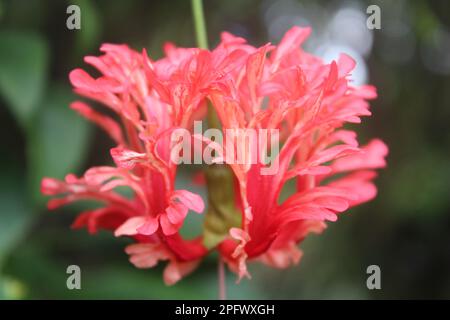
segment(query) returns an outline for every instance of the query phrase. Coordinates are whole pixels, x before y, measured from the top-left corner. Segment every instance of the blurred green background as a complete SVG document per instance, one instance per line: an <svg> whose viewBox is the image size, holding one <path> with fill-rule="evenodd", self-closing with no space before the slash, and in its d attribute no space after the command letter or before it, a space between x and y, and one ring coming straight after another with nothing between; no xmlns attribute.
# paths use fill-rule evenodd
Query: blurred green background
<svg viewBox="0 0 450 320"><path fill-rule="evenodd" d="M312 236L303 243L304 257L299 265L284 271L274 270L258 265L249 266L254 278L235 285L235 275L227 274L228 297L238 299L263 298L351 298L372 299L413 298L450 298L450 50L450 1L330 1L258 0L236 1L204 0L210 45L216 45L221 31L226 30L249 39L252 44L277 43L284 32L293 25L312 25L313 34L306 44L307 49L330 60L340 52L350 53L359 63L354 75L355 84L370 82L378 87L379 97L372 105L373 116L365 120L358 130L363 141L380 136L389 146L388 168L382 171L377 181L379 192L377 199L345 213L320 236ZM68 228L80 207L72 206L52 212L45 210L45 198L39 194L39 181L44 176L62 178L68 172L80 174L88 167L110 162L108 149L113 145L104 134L69 109L68 104L74 99L68 79L68 72L76 67L83 67L82 56L99 54L98 49L102 42L126 43L138 50L146 46L152 57L161 57L164 41L172 41L181 46L195 46L194 30L188 0L168 1L127 0L122 1L0 0L0 172L0 298L38 299L123 298L217 298L216 259L214 255L205 260L197 271L173 287L166 287L162 280L162 266L149 270L137 270L129 263L123 249L128 242L104 232L92 237L84 231L73 231ZM82 290L68 290L66 268L72 264L80 265L82 272ZM381 9L381 29L371 31L366 28L366 7L376 3ZM373 263L381 267L382 290L368 290L366 268ZM72 3L81 7L81 30L68 30L66 9ZM198 230L198 220L184 227L188 233ZM191 183L187 174L176 182L181 185Z"/></svg>

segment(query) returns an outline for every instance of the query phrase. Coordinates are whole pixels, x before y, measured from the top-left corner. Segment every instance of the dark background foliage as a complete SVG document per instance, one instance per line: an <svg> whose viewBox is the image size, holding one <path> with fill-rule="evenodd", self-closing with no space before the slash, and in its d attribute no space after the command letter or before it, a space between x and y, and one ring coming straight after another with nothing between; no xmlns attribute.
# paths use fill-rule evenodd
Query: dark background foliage
<svg viewBox="0 0 450 320"><path fill-rule="evenodd" d="M252 279L236 284L234 275L229 274L227 280L230 298L385 298L450 298L450 168L449 164L450 142L450 1L320 1L266 0L231 1L205 0L205 6L210 44L215 45L223 29L245 37L253 44L261 45L268 41L276 43L291 25L311 25L315 31L305 47L328 58L341 50L357 57L359 64L354 81L372 83L378 87L379 98L372 103L373 116L365 120L357 129L364 141L377 135L389 144L388 168L382 171L377 181L379 192L377 199L343 214L338 222L332 223L323 235L310 237L302 244L305 254L299 266L282 271L251 264ZM97 54L101 42L126 43L138 50L146 46L153 57L160 57L164 41L172 41L181 46L196 46L189 1L154 1L136 0L112 1L0 0L0 135L1 147L0 170L0 298L216 298L216 256L209 257L194 274L172 287L163 285L160 267L150 270L137 270L129 263L123 249L127 241L103 232L93 237L82 231L73 231L68 228L81 206L72 206L52 212L45 210L45 198L39 194L39 181L43 176L62 177L69 172L80 174L88 167L110 162L108 149L113 145L104 134L76 115L67 105L74 99L67 76L70 69L83 66L82 56ZM82 290L67 290L66 285L66 267L72 264L80 265L82 272ZM382 275L382 289L369 291L366 286L366 267L372 264L380 265ZM381 30L370 31L365 27L366 9L370 3L381 7ZM66 28L66 8L71 3L81 7L81 30L71 31ZM187 232L198 232L198 221L186 226ZM178 184L191 184L188 176L179 180Z"/></svg>

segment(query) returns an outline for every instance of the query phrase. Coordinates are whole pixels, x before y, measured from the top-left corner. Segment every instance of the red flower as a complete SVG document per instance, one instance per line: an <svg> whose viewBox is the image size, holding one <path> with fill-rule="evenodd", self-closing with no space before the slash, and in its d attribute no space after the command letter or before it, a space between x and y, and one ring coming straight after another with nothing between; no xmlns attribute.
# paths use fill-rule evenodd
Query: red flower
<svg viewBox="0 0 450 320"><path fill-rule="evenodd" d="M103 166L91 168L79 179L69 174L63 182L45 177L42 182L42 192L47 195L60 196L49 201L48 208L53 209L71 202L84 199L94 199L102 203L103 207L81 213L72 226L78 228L86 226L91 234L100 229L113 230L116 236L133 236L139 244L130 246L127 251L131 255L131 262L138 267L151 267L161 260L170 260L163 277L168 284L174 283L191 270L207 252L201 243L201 238L189 241L182 239L178 232L189 210L200 213L205 209L201 197L186 190L175 190L176 167L170 160L170 130L180 126L188 126L192 118L201 112L203 95L197 78L202 78L204 71L196 67L199 61L207 60L201 51L170 48L167 58L153 64L145 54L140 54L124 46L104 44L101 48L105 55L98 57L86 57L85 61L98 69L103 74L96 80L79 68L70 73L70 79L77 93L102 103L115 113L116 119L96 112L83 102L74 102L71 107L104 129L118 145L110 151L116 167ZM169 85L163 85L159 88L156 83L166 81L158 73L163 74L165 78L178 78L177 69L189 66L193 76L192 83L182 81L177 87L174 79ZM128 198L116 191L118 186L125 186L133 191L133 196ZM163 101L157 89L168 91L167 96L174 100ZM185 90L190 93L182 98L176 95Z"/></svg>
<svg viewBox="0 0 450 320"><path fill-rule="evenodd" d="M279 169L273 174L263 173L268 167L260 157L252 166L230 164L238 180L241 197L240 204L243 218L241 227L230 230L230 236L220 246L220 252L230 266L241 277L248 274L245 260L258 260L275 267L287 267L291 262L297 263L302 255L297 246L309 232L320 233L325 227L325 221L335 221L338 214L352 206L372 199L377 191L371 181L376 175L372 169L384 167L387 148L381 140L374 140L365 147L358 147L355 132L341 129L346 122L359 123L360 117L370 115L367 100L376 97L375 89L370 86L354 87L349 84L348 76L356 63L349 57L343 54L338 61L327 65L320 59L305 52L299 47L309 34L311 30L295 27L289 30L277 47L265 46L256 49L225 33L221 46L241 46L246 66L234 72L232 78L210 91L210 98L225 129L280 129L282 146L276 159ZM297 189L285 202L279 203L281 189L290 178L297 180ZM234 149L245 149L243 140L234 140ZM338 174L347 173L343 177L332 178ZM270 57L265 57L270 50Z"/></svg>
<svg viewBox="0 0 450 320"><path fill-rule="evenodd" d="M71 72L70 78L76 93L109 107L111 116L96 111L83 102L74 102L71 107L103 129L117 145L110 152L115 165L90 168L80 179L69 174L64 181L48 178L42 179L42 193L56 197L48 202L50 210L78 200L91 199L99 201L103 206L80 214L73 224L75 228L86 227L91 234L103 229L112 230L115 235L132 237L137 242L126 249L132 263L139 268L153 268L161 259L169 262L164 272L165 283L172 284L193 270L208 251L202 242L202 235L193 240L182 239L179 231L190 210L200 213L205 209L202 198L187 190L175 190L177 167L171 160L171 134L176 128L191 129L194 120L204 118L208 99L214 107L224 129L246 130L279 129L279 152L267 142L253 146L257 140L250 140L250 147L246 146L247 139L236 139L223 153L242 152L253 162L239 163L230 162L225 153L221 155L234 173L237 187L236 206L241 211L242 221L240 227L230 228L228 236L217 246L221 256L240 277L248 275L246 260L258 260L271 266L283 268L300 260L302 253L296 246L311 232L320 233L325 227L325 221L335 221L338 214L355 205L372 199L377 193L372 181L376 174L374 169L384 167L388 148L378 139L373 140L363 147L359 147L355 132L342 129L344 123L360 123L360 117L370 115L367 100L377 97L373 86L353 87L348 77L355 64L349 56L342 55L337 62L327 64L317 57L303 51L300 46L311 30L293 27L277 46L252 47L243 39L224 32L219 47L212 51L190 48L177 48L170 44L165 46L166 57L156 61L123 45L104 44L100 50L105 54L99 57L86 57L84 61L99 70L102 76L94 78L79 68ZM296 190L283 202L279 201L281 190L289 179L296 179ZM277 166L271 167L262 156L273 151ZM118 187L125 186L133 192L131 197L119 192Z"/></svg>

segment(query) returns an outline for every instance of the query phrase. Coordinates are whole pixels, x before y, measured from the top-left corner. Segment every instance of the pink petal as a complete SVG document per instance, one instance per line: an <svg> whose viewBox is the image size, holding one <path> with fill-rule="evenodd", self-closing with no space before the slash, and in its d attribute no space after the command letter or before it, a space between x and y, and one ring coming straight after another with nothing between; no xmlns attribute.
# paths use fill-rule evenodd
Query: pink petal
<svg viewBox="0 0 450 320"><path fill-rule="evenodd" d="M117 237L125 235L129 236L138 234L138 228L139 228L144 225L147 221L148 220L144 217L140 216L141 217L134 217L130 218L115 230L114 235Z"/></svg>
<svg viewBox="0 0 450 320"><path fill-rule="evenodd" d="M356 147L347 145L338 145L326 149L321 151L311 158L310 163L312 165L318 165L334 159L358 152L360 151L360 149Z"/></svg>
<svg viewBox="0 0 450 320"><path fill-rule="evenodd" d="M45 195L56 195L60 193L64 192L68 189L64 186L66 185L60 181L56 179L46 177L42 179L41 184L41 192Z"/></svg>
<svg viewBox="0 0 450 320"><path fill-rule="evenodd" d="M368 85L364 85L353 89L353 92L355 95L365 99L375 99L377 96L376 88L374 86Z"/></svg>
<svg viewBox="0 0 450 320"><path fill-rule="evenodd" d="M172 235L178 232L182 224L182 220L181 222L176 224L171 222L168 218L168 216L166 215L161 215L159 219L163 233L166 235Z"/></svg>
<svg viewBox="0 0 450 320"><path fill-rule="evenodd" d="M333 171L340 172L361 169L369 169L382 168L386 166L385 158L388 153L388 148L382 141L378 139L374 139L367 145L363 147L361 153L351 155L335 160L332 164Z"/></svg>
<svg viewBox="0 0 450 320"><path fill-rule="evenodd" d="M300 46L311 33L312 29L308 27L304 28L295 26L288 30L285 34L273 54L273 59L274 63L278 63L282 57L288 53L292 50L297 50Z"/></svg>
<svg viewBox="0 0 450 320"><path fill-rule="evenodd" d="M283 221L284 223L300 220L314 220L323 221L327 220L332 221L337 221L337 215L329 209L317 207L309 206L295 206L283 212L284 216Z"/></svg>
<svg viewBox="0 0 450 320"><path fill-rule="evenodd" d="M332 171L331 167L327 166L317 166L313 167L305 168L300 169L297 173L299 175L322 175L330 173Z"/></svg>
<svg viewBox="0 0 450 320"><path fill-rule="evenodd" d="M341 54L339 57L338 61L339 73L339 77L342 77L347 75L355 68L356 64L355 60L349 56L345 54Z"/></svg>
<svg viewBox="0 0 450 320"><path fill-rule="evenodd" d="M355 199L350 199L349 203L351 207L371 200L377 195L377 189L371 180L376 177L376 172L368 170L369 171L358 171L330 183L330 186L342 188L344 190L348 193L353 195Z"/></svg>
<svg viewBox="0 0 450 320"><path fill-rule="evenodd" d="M122 134L122 130L116 121L109 117L101 114L95 111L86 104L79 101L71 103L70 107L75 110L82 115L82 116L95 123L100 127L118 144L124 144L124 140Z"/></svg>
<svg viewBox="0 0 450 320"><path fill-rule="evenodd" d="M137 230L139 234L147 235L151 235L155 233L158 229L159 225L158 223L158 219L154 217L147 217L146 216L145 223L138 227Z"/></svg>
<svg viewBox="0 0 450 320"><path fill-rule="evenodd" d="M123 168L130 170L134 168L136 164L142 162L146 161L147 157L148 156L144 153L140 153L130 150L128 150L122 147L115 147L117 148L112 148L110 151L112 157L117 166Z"/></svg>
<svg viewBox="0 0 450 320"><path fill-rule="evenodd" d="M188 208L185 205L175 204L166 208L166 213L168 218L171 223L176 224L182 223L188 212Z"/></svg>
<svg viewBox="0 0 450 320"><path fill-rule="evenodd" d="M138 268L149 268L153 267L161 260L166 260L170 258L170 255L165 247L159 244L147 243L136 243L138 244L133 244L126 247L125 251L130 257L130 262Z"/></svg>
<svg viewBox="0 0 450 320"><path fill-rule="evenodd" d="M186 190L178 190L174 192L174 197L188 208L198 213L199 213L203 212L204 208L204 203L202 198L198 195L193 193Z"/></svg>
<svg viewBox="0 0 450 320"><path fill-rule="evenodd" d="M174 260L169 263L165 269L163 274L164 282L168 285L173 285L185 276L192 272L198 265L200 261L182 262L178 262Z"/></svg>

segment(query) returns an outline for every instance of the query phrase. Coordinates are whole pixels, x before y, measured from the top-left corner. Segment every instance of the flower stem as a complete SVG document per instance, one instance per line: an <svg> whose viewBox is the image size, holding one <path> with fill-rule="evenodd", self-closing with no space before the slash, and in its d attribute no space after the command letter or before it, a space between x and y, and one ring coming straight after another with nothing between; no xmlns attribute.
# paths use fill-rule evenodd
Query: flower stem
<svg viewBox="0 0 450 320"><path fill-rule="evenodd" d="M202 0L191 0L191 3L194 21L197 41L198 47L204 49L208 49L208 44L207 35L204 16Z"/></svg>
<svg viewBox="0 0 450 320"><path fill-rule="evenodd" d="M208 49L208 45L207 34L204 16L202 0L191 0L191 4L196 35L197 44L200 49ZM220 300L226 300L226 293L225 272L224 263L221 257L219 255L218 262L218 292ZM221 169L218 165L214 165L210 168L213 170L207 170L206 174L209 178L207 184L208 193L213 189L214 185L224 185L224 178L216 173ZM220 128L220 122L212 104L208 102L207 119L209 128ZM209 207L213 209L216 205L209 203ZM235 199L231 196L227 201L232 201ZM231 171L227 170L227 175L231 175Z"/></svg>
<svg viewBox="0 0 450 320"><path fill-rule="evenodd" d="M221 257L219 257L218 260L218 274L219 294L219 300L226 300L226 289L225 276L225 272L224 263Z"/></svg>

